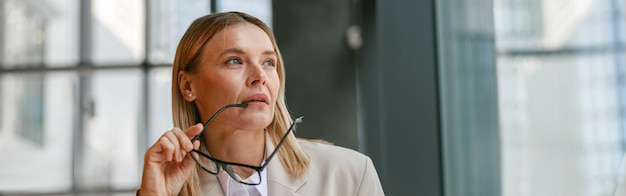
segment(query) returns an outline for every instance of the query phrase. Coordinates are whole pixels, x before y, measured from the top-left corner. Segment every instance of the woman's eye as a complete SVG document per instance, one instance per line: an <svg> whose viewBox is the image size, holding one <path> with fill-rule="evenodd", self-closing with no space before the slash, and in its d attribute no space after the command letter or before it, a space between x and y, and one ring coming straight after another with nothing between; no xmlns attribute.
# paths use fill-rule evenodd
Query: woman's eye
<svg viewBox="0 0 626 196"><path fill-rule="evenodd" d="M230 59L225 63L230 64L241 64L241 61L238 59Z"/></svg>
<svg viewBox="0 0 626 196"><path fill-rule="evenodd" d="M274 61L272 60L267 60L269 61L265 61L263 64L263 65L268 66L274 66Z"/></svg>

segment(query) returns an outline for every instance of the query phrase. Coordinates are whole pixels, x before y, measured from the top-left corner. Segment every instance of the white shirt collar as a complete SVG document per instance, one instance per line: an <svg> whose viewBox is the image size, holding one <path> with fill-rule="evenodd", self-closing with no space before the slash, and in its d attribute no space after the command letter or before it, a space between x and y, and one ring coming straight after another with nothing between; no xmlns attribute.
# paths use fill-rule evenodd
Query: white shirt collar
<svg viewBox="0 0 626 196"><path fill-rule="evenodd" d="M246 185L238 182L231 178L227 173L223 171L219 172L217 176L222 189L225 195L228 196L268 196L267 173L266 169L261 171L261 183L258 185Z"/></svg>
<svg viewBox="0 0 626 196"><path fill-rule="evenodd" d="M246 185L238 182L231 178L226 171L220 171L217 175L218 180L225 195L228 196L239 196L243 195L254 196L268 196L268 183L267 185L268 178L267 174L268 166L260 172L261 178L261 183L258 185ZM267 142L271 142L266 132L266 140L265 138L266 146L265 155L264 159L267 159L269 154ZM251 191L253 187L257 192ZM261 165L265 164L265 160L261 164Z"/></svg>

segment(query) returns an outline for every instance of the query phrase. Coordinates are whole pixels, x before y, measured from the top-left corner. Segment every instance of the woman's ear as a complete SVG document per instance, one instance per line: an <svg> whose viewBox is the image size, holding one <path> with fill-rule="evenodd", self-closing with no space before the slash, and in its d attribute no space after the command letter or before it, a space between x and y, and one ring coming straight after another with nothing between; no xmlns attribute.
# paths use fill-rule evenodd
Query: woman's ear
<svg viewBox="0 0 626 196"><path fill-rule="evenodd" d="M180 92L183 97L186 101L190 102L194 101L197 96L196 95L193 90L192 86L192 82L190 74L185 71L179 71L178 74L178 83Z"/></svg>

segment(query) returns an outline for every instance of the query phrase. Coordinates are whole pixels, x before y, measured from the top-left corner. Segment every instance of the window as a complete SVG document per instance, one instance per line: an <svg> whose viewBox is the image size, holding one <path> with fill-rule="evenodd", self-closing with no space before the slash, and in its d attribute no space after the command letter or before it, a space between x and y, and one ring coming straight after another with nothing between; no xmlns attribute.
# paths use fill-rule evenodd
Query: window
<svg viewBox="0 0 626 196"><path fill-rule="evenodd" d="M117 193L134 193L139 184L144 151L164 132L172 128L170 91L171 81L171 67L178 41L192 21L215 10L212 5L219 5L218 11L239 10L257 14L266 22L271 21L271 1L247 1L149 0L112 0L102 1L80 0L45 0L37 1L5 0L0 2L0 55L0 158L0 194L11 193L34 195L38 194Z"/></svg>
<svg viewBox="0 0 626 196"><path fill-rule="evenodd" d="M615 188L619 166L624 150L622 102L624 90L623 76L624 56L623 44L624 2L615 0L593 1L496 1L494 5L496 38L499 112L501 141L503 195L612 195Z"/></svg>
<svg viewBox="0 0 626 196"><path fill-rule="evenodd" d="M181 1L167 0L144 1L138 0L91 1L75 0L50 0L36 1L6 0L0 2L0 58L0 157L0 194L50 194L133 192L138 188L144 150L164 132L172 128L171 119L170 87L171 65L178 41L191 22L198 17L211 13L211 1L185 0Z"/></svg>
<svg viewBox="0 0 626 196"><path fill-rule="evenodd" d="M455 1L439 0L438 5L438 20L440 55L440 76L442 101L445 187L446 195L612 195L617 185L618 173L624 152L624 106L625 102L624 63L624 0L583 1L553 0L549 1L531 0L484 0L460 3Z"/></svg>

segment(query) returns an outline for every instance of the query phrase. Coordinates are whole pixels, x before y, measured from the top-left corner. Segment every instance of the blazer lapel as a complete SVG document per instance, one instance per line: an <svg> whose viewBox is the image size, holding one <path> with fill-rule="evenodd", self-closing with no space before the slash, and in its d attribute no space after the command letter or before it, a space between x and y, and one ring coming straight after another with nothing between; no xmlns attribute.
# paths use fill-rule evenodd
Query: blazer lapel
<svg viewBox="0 0 626 196"><path fill-rule="evenodd" d="M295 177L288 173L277 156L269 162L266 168L268 177L268 192L271 196L275 195L286 196L290 195L297 196L302 196L298 192L306 183L308 179L308 175L303 174L299 177ZM218 180L217 176L199 170L199 178L203 195L218 196L224 196L224 193ZM266 133L266 141L271 141L266 143L266 152L273 152L274 148L273 143Z"/></svg>
<svg viewBox="0 0 626 196"><path fill-rule="evenodd" d="M209 174L208 172L202 171L202 169L198 168L199 175L199 179L201 186L202 195L213 196L224 196L224 193L218 180L216 175Z"/></svg>
<svg viewBox="0 0 626 196"><path fill-rule="evenodd" d="M299 177L295 177L290 174L285 168L278 157L274 157L268 164L267 170L268 180L268 191L269 195L292 195L301 196L298 192L306 183L308 179L307 175L303 174ZM271 141L266 143L266 152L274 152L274 146L272 141L267 134L266 141Z"/></svg>

